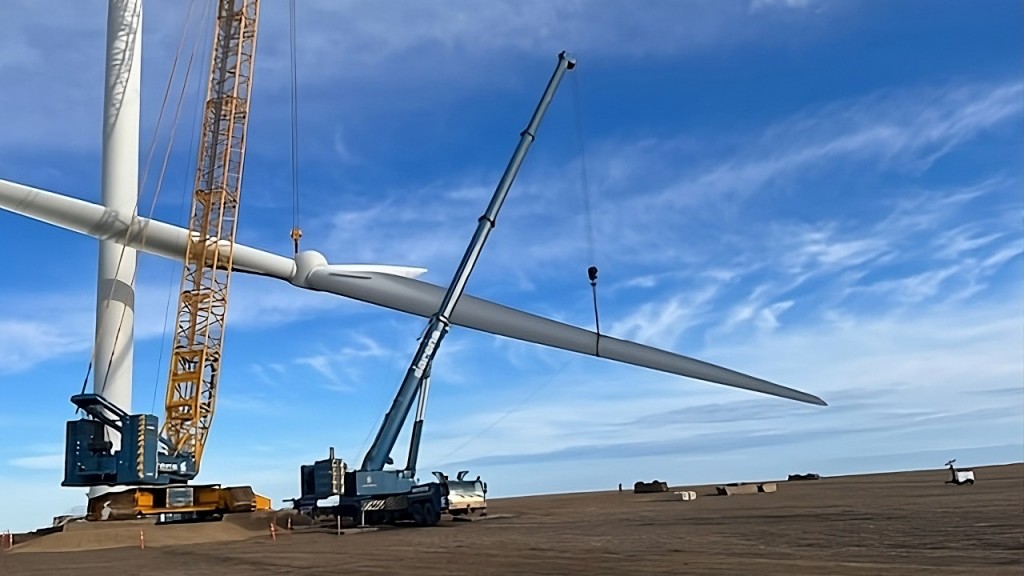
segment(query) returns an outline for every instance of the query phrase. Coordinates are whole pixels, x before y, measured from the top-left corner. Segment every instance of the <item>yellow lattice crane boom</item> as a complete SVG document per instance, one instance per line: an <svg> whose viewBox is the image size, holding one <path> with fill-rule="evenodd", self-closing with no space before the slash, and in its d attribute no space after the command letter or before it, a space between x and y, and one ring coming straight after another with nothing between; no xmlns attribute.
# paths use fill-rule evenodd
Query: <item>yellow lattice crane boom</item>
<svg viewBox="0 0 1024 576"><path fill-rule="evenodd" d="M190 219L190 234L181 281L175 337L169 371L162 435L168 440L176 453L192 453L198 471L214 413L219 378L244 161L259 13L259 0L219 0L206 101L204 108Z"/></svg>

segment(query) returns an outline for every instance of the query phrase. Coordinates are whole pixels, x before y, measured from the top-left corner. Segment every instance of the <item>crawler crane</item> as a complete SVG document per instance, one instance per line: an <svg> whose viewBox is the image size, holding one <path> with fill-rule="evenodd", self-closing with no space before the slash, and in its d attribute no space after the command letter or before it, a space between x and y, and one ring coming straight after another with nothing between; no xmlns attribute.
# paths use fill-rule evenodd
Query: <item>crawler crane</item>
<svg viewBox="0 0 1024 576"><path fill-rule="evenodd" d="M270 508L270 500L253 492L249 486L189 485L198 473L213 417L218 386L244 160L260 0L218 0L208 88L203 117L187 247L185 251L175 335L167 385L163 427L153 414L129 414L99 394L78 394L70 400L90 417L67 422L64 487L125 486L129 489L97 495L89 500L87 519L102 520L158 515L168 520L219 518L221 514ZM120 447L106 439L106 428L120 432Z"/></svg>
<svg viewBox="0 0 1024 576"><path fill-rule="evenodd" d="M565 72L575 67L575 60L563 52L559 56L557 66L527 127L521 134L519 143L499 183L485 212L480 218L474 235L436 313L430 319L402 383L359 469L350 471L344 461L335 457L332 447L328 458L301 467L301 497L294 500L294 507L305 513L315 516L322 514L355 519L366 525L410 520L421 526L435 525L449 506L449 485L443 474L435 473L439 481L419 484L415 476L433 359L450 327L453 314L500 209L554 94ZM384 466L394 463L391 453L417 396L417 408L411 434L407 463L403 469L384 470ZM321 509L318 501L338 496L338 503Z"/></svg>

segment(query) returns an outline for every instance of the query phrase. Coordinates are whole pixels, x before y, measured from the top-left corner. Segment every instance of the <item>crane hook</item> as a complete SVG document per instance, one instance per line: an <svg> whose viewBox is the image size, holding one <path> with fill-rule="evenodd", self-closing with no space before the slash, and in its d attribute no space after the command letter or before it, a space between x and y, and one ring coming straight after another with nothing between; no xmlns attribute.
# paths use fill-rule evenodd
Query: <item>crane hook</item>
<svg viewBox="0 0 1024 576"><path fill-rule="evenodd" d="M588 268L588 275L592 289L593 305L595 320L595 330L596 334L595 351L595 356L600 356L600 352L599 348L601 335L596 288L598 269L595 265Z"/></svg>

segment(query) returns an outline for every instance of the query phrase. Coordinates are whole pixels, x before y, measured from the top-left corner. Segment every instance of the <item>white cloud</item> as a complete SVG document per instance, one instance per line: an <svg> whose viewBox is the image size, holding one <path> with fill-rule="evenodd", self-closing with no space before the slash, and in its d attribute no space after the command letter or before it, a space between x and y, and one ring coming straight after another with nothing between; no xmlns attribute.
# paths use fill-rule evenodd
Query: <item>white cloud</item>
<svg viewBox="0 0 1024 576"><path fill-rule="evenodd" d="M981 263L981 268L984 273L994 268L1006 263L1012 259L1024 253L1024 240L1018 238L1018 240L1007 243L996 252L983 260Z"/></svg>
<svg viewBox="0 0 1024 576"><path fill-rule="evenodd" d="M23 372L43 362L62 359L73 355L89 355L93 346L95 302L83 285L80 291L41 291L31 294L6 294L0 307L0 374ZM298 290L285 284L235 273L230 293L228 319L229 330L267 329L330 310L344 310L355 303L330 295ZM159 338L169 347L171 342L165 337L175 329L178 283L171 287L148 280L148 276L137 284L134 329L136 342Z"/></svg>
<svg viewBox="0 0 1024 576"><path fill-rule="evenodd" d="M91 342L81 334L73 334L62 330L57 326L36 322L12 320L0 320L0 373L11 373L21 371L42 362L91 349Z"/></svg>
<svg viewBox="0 0 1024 576"><path fill-rule="evenodd" d="M679 294L661 302L650 302L637 307L630 315L611 324L606 333L614 336L656 346L671 346L677 341L681 334L698 322L700 318L707 310L709 302L716 296L717 286L711 285L693 293Z"/></svg>
<svg viewBox="0 0 1024 576"><path fill-rule="evenodd" d="M335 373L333 366L333 358L327 355L318 355L316 356L309 356L300 358L296 361L298 364L308 366L335 385L340 383L339 377Z"/></svg>
<svg viewBox="0 0 1024 576"><path fill-rule="evenodd" d="M370 90L404 92L416 89L418 102L401 106L421 106L483 84L498 88L510 85L506 69L542 53L551 59L560 49L574 51L595 62L650 54L661 55L707 50L718 46L786 39L810 33L816 23L795 25L748 17L744 0L713 2L648 2L642 10L614 3L597 6L575 0L554 5L540 0L481 3L459 0L438 4L407 1L381 4L316 0L298 4L298 57L299 93L305 104L304 115L340 105L352 110L376 109L381 97ZM55 13L42 3L5 2L0 10L6 33L0 38L0 83L11 88L0 93L0 110L19 110L7 120L0 149L94 151L99 149L105 12L77 4ZM161 99L183 32L185 51L178 57L182 69L196 40L201 40L191 75L197 85L205 76L209 16L189 15L184 5L150 3L144 13L143 97ZM287 102L289 70L287 5L270 3L262 5L254 100ZM340 80L345 87L340 102L332 88L330 102L310 98ZM347 161L360 156L343 142L334 141L335 157ZM281 120L287 117L287 106L269 107L259 113ZM157 112L145 111L146 130L151 130ZM78 87L72 91L53 91L58 84ZM170 108L179 89L176 81ZM59 47L49 39L62 38Z"/></svg>
<svg viewBox="0 0 1024 576"><path fill-rule="evenodd" d="M764 330L770 330L780 327L779 316L792 307L795 302L791 300L774 303L760 311L757 318L757 325Z"/></svg>
<svg viewBox="0 0 1024 576"><path fill-rule="evenodd" d="M832 434L859 422L864 431L851 431L841 445L869 437L876 428L886 435L889 450L935 450L963 440L979 446L1009 442L1001 433L1024 424L1024 408L1007 404L1004 398L982 392L989 389L1018 389L1024 373L1024 335L1019 328L1023 312L1017 304L1003 300L968 309L940 306L909 312L859 316L847 324L786 325L753 337L738 334L703 350L698 356L823 395L832 406L823 408L808 407L670 378L650 377L610 365L602 372L605 382L575 381L571 373L563 375L547 394L509 413L504 400L501 408L479 411L459 421L432 423L430 432L435 435L427 460L435 463L450 458L456 447L459 460L471 461L497 454L522 455L521 461L530 460L529 454L593 447L595 458L605 444L661 441L677 442L719 433L742 439L769 431L791 431L795 436L817 430ZM989 409L992 427L975 427L965 436L962 428L936 425ZM629 457L618 454L605 463L622 474L631 465L618 459ZM666 463L663 469L666 476L684 465ZM734 451L723 449L720 458L734 458ZM923 436L909 432L919 428L929 431ZM475 470L487 472L490 465L477 465ZM482 430L478 442L466 442ZM734 450L742 450L745 441L738 441Z"/></svg>
<svg viewBox="0 0 1024 576"><path fill-rule="evenodd" d="M347 75L365 76L365 71L397 57L414 58L431 55L442 70L459 55L464 62L488 55L531 52L540 48L553 55L556 50L567 49L598 57L608 57L613 45L619 54L639 55L687 52L714 46L776 37L780 32L748 20L744 7L746 0L734 0L711 3L678 1L645 3L644 9L612 3L596 6L575 0L554 5L538 0L481 4L465 0L456 0L441 6L411 2L375 5L347 2L318 1L306 3L299 15L301 66L336 61L336 69ZM267 57L274 61L273 69L285 68L284 28L288 22L279 8L275 18L273 6L264 11L268 41L274 44Z"/></svg>
<svg viewBox="0 0 1024 576"><path fill-rule="evenodd" d="M9 461L10 465L15 467L33 470L63 470L64 464L64 453L52 454L20 457L14 458Z"/></svg>
<svg viewBox="0 0 1024 576"><path fill-rule="evenodd" d="M693 174L686 174L676 182L665 187L657 200L691 205L710 200L725 205L768 190L779 190L784 183L822 173L841 159L848 167L869 161L877 169L921 172L951 150L989 130L1004 129L1013 121L1019 121L1024 108L1024 83L1010 82L1001 84L969 84L953 87L881 92L867 98L828 105L818 110L806 111L766 129L761 136L731 159ZM636 166L633 173L642 174L646 167Z"/></svg>
<svg viewBox="0 0 1024 576"><path fill-rule="evenodd" d="M811 0L750 0L750 7L751 11L758 11L763 9L775 7L794 8L801 9L806 8L811 5Z"/></svg>
<svg viewBox="0 0 1024 576"><path fill-rule="evenodd" d="M939 236L936 240L940 256L949 259L956 259L967 253L971 252L1003 237L1003 233L984 234L980 226L974 222L953 229Z"/></svg>
<svg viewBox="0 0 1024 576"><path fill-rule="evenodd" d="M351 163L358 162L359 160L345 140L344 137L342 128L339 126L335 128L333 142L333 148L338 158L345 163Z"/></svg>
<svg viewBox="0 0 1024 576"><path fill-rule="evenodd" d="M914 303L931 298L938 294L944 281L961 271L961 266L953 266L943 269L938 269L906 277L882 281L860 288L854 289L870 292L891 294L896 300L908 303Z"/></svg>

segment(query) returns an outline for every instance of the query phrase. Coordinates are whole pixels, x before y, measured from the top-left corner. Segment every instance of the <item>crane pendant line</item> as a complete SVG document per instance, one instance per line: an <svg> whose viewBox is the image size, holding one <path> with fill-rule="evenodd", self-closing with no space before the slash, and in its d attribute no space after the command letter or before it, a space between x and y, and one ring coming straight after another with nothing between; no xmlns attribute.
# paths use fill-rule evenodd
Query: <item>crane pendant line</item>
<svg viewBox="0 0 1024 576"><path fill-rule="evenodd" d="M575 59L562 51L554 72L525 130L521 131L519 143L500 181L484 214L479 218L477 229L443 298L438 311L429 321L426 337L422 338L393 403L362 463L361 470L368 471L382 470L385 464L394 463L390 455L418 392L423 396L421 403L425 404L425 391L420 391L428 376L431 364L440 344L450 327L450 318L459 300L491 230L496 224L497 215L514 180L542 119L565 72L575 67ZM419 430L422 426L422 410L418 410L418 418L414 428L412 452L418 449ZM410 453L410 464L415 464L415 454Z"/></svg>

